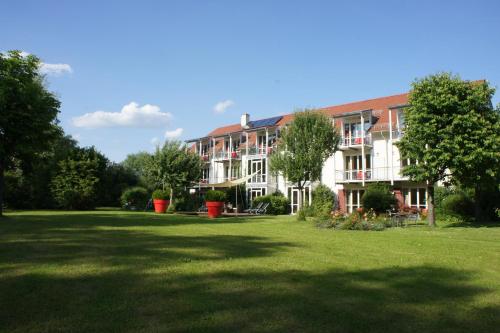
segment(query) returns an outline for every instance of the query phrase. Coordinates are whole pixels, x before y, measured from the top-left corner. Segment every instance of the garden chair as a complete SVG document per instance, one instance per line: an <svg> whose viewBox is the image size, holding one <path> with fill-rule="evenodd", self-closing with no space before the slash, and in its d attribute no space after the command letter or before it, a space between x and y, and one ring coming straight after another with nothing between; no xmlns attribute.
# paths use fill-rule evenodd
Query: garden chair
<svg viewBox="0 0 500 333"><path fill-rule="evenodd" d="M266 214L267 210L268 206L269 208L270 203L265 203L262 207L255 212L255 214L261 215Z"/></svg>
<svg viewBox="0 0 500 333"><path fill-rule="evenodd" d="M259 209L263 206L263 202L259 203L255 208L251 208L244 210L244 214L245 213L253 214L254 212L255 211Z"/></svg>

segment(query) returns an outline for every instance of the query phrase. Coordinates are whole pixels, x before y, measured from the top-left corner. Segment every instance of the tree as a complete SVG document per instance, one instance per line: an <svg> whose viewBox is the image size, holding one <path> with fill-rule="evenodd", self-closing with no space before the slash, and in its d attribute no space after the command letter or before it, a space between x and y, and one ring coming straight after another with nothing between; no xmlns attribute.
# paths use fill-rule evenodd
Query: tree
<svg viewBox="0 0 500 333"><path fill-rule="evenodd" d="M145 171L148 178L153 180L156 185L164 190L170 190L170 202L173 203L174 195L174 191L188 186L195 181L200 179L202 171L203 163L199 156L192 152L186 149L182 143L178 141L166 141L162 147L157 147L155 153L151 155Z"/></svg>
<svg viewBox="0 0 500 333"><path fill-rule="evenodd" d="M125 169L130 171L134 173L138 178L138 183L142 186L146 187L150 191L154 190L155 186L154 182L148 179L147 170L147 166L151 158L151 154L144 151L133 154L129 154L126 158L121 164Z"/></svg>
<svg viewBox="0 0 500 333"><path fill-rule="evenodd" d="M94 208L99 199L99 193L105 190L99 183L106 169L107 159L93 147L88 148L78 148L66 159L60 162L57 174L52 181L51 186L52 193L59 207L67 209L90 209Z"/></svg>
<svg viewBox="0 0 500 333"><path fill-rule="evenodd" d="M289 181L295 184L299 191L299 201L298 206L300 211L302 204L302 191L307 181L313 182L320 179L323 165L327 158L331 156L337 150L340 137L330 118L316 111L307 109L295 113L293 121L282 129L277 152L272 155L270 161L270 168L275 173L280 173Z"/></svg>
<svg viewBox="0 0 500 333"><path fill-rule="evenodd" d="M30 166L36 154L47 149L49 143L60 131L57 125L57 115L59 111L60 102L44 85L44 78L39 72L40 60L32 55L24 56L18 51L11 51L6 54L0 54L0 216L2 215L4 182L4 172L13 166L14 158L21 162L22 167Z"/></svg>
<svg viewBox="0 0 500 333"><path fill-rule="evenodd" d="M453 180L464 181L469 184L479 184L486 179L486 175L494 173L492 169L498 166L498 162L491 165L484 165L498 160L498 130L494 133L488 133L499 125L487 125L495 122L491 112L491 97L494 91L484 83L464 81L457 76L446 73L438 73L413 82L409 98L409 107L404 110L405 120L405 135L397 144L403 158L418 161L403 168L403 175L409 176L411 180L419 182L426 182L427 186L428 221L430 226L435 226L434 197L434 185L439 181L446 180L448 176Z"/></svg>
<svg viewBox="0 0 500 333"><path fill-rule="evenodd" d="M495 197L498 201L498 185L500 181L500 108L494 109L490 103L495 90L489 86L487 82L473 83L462 81L460 107L458 107L452 120L448 126L447 139L451 142L447 145L452 149L450 168L453 182L461 186L474 189L474 214L477 222L489 218L493 213L494 208L490 198Z"/></svg>

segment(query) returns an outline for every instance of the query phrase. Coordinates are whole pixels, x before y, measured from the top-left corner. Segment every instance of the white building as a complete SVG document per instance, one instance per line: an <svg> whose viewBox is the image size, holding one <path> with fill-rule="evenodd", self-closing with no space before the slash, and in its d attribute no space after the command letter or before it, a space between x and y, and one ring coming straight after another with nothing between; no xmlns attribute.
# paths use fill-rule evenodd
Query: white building
<svg viewBox="0 0 500 333"><path fill-rule="evenodd" d="M366 186L372 182L384 182L390 185L400 205L421 209L426 207L426 185L411 182L405 177L401 176L401 167L410 162L401 159L395 143L401 137L404 127L402 108L406 106L408 101L408 94L390 96L323 108L319 110L330 117L342 136L338 151L326 161L323 167L321 182L331 188L338 196L339 209L350 212L361 206L360 199ZM203 137L187 141L205 162L203 177L198 187L202 190L208 184L218 183L256 173L246 184L249 200L279 190L290 198L292 213L297 212L298 190L291 184L286 182L283 178L271 175L269 171L269 156L275 150L281 127L293 120L293 114L257 120L251 120L248 114L241 115L240 123L218 128ZM311 192L316 184L307 184L302 197L311 200Z"/></svg>

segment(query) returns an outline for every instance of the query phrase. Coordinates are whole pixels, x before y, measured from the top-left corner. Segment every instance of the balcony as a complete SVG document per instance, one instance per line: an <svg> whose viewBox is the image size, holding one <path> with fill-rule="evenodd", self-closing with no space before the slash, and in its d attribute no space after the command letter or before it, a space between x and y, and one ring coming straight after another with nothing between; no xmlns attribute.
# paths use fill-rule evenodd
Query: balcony
<svg viewBox="0 0 500 333"><path fill-rule="evenodd" d="M374 181L391 181L391 167L378 167L376 168L368 168L363 174L363 171L359 169L355 170L351 170L337 171L335 176L336 182L353 183L358 183L363 181L367 182ZM401 175L401 166L395 166L392 170L394 180L407 180L408 178Z"/></svg>
<svg viewBox="0 0 500 333"><path fill-rule="evenodd" d="M362 147L362 145L366 145L370 146L372 144L372 140L371 133L366 133L365 137L364 138L360 136L343 136L342 135L341 140L339 145L341 149L346 149L353 148L357 149Z"/></svg>

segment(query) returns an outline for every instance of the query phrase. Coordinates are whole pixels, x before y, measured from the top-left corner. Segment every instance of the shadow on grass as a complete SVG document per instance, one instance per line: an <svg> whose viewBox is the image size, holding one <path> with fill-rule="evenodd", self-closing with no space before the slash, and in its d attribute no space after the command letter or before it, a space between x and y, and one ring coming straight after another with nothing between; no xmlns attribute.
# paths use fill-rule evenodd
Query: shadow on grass
<svg viewBox="0 0 500 333"><path fill-rule="evenodd" d="M244 331L263 332L494 332L500 327L499 305L471 306L472 301L492 291L472 285L473 273L427 266L409 268L389 268L353 271L332 270L316 274L303 271L249 271L235 270L220 272L181 273L169 272L142 273L132 269L71 277L37 273L32 273L17 277L5 277L1 279L0 330L40 331L142 331L239 332Z"/></svg>
<svg viewBox="0 0 500 333"><path fill-rule="evenodd" d="M157 214L146 212L136 212L110 211L106 213L97 211L79 212L60 212L48 211L34 214L28 212L18 215L6 215L2 222L10 222L18 224L29 224L35 228L49 228L70 226L74 228L115 227L156 226L160 227L181 225L198 224L239 224L251 222L269 221L269 216L231 217L222 217L215 219L210 219L205 216L186 215L176 214Z"/></svg>

